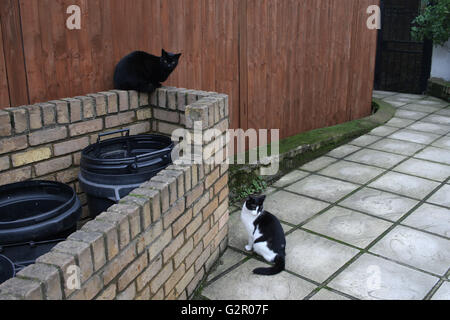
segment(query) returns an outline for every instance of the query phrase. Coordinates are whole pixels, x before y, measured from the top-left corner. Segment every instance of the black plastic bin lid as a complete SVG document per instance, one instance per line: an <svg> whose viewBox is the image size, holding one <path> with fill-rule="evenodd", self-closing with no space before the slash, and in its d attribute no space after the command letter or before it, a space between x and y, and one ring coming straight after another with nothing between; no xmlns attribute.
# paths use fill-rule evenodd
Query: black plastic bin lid
<svg viewBox="0 0 450 320"><path fill-rule="evenodd" d="M90 145L82 151L80 167L85 172L109 175L120 175L133 174L139 172L154 171L164 167L171 163L171 152L174 146L170 137L153 134L147 134L143 135L126 136L110 139ZM118 132L111 132L110 134Z"/></svg>
<svg viewBox="0 0 450 320"><path fill-rule="evenodd" d="M0 284L9 279L15 276L15 268L13 263L10 259L3 255L0 255Z"/></svg>
<svg viewBox="0 0 450 320"><path fill-rule="evenodd" d="M76 194L72 188L67 185L61 183L49 181L26 181L0 186L0 247L6 244L21 243L31 241L54 239L66 230L73 229L81 215L81 204Z"/></svg>

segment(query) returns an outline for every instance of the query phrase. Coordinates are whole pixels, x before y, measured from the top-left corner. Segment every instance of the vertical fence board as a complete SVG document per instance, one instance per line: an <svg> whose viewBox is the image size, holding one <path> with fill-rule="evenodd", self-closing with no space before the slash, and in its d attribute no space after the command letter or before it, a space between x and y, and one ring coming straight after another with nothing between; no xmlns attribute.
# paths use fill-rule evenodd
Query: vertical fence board
<svg viewBox="0 0 450 320"><path fill-rule="evenodd" d="M15 106L28 103L27 75L24 61L23 46L21 39L21 28L19 4L18 0L2 0L0 3L0 19L1 23L4 57L4 61L8 78L8 82L10 101L11 105Z"/></svg>
<svg viewBox="0 0 450 320"><path fill-rule="evenodd" d="M0 23L0 109L9 107L10 105L10 100L8 84L7 72L5 63L5 59L3 47L3 42L2 27Z"/></svg>

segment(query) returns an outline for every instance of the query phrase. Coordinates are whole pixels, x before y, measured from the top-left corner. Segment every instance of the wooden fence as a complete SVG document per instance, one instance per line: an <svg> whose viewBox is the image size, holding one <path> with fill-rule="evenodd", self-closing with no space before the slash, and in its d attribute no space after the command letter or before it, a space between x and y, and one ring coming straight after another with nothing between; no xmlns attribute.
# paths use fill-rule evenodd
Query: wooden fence
<svg viewBox="0 0 450 320"><path fill-rule="evenodd" d="M379 4L377 0L58 0L0 0L0 108L34 103L112 89L112 79L114 67L121 57L133 50L143 50L159 55L162 47L170 51L183 53L180 64L166 85L227 93L230 97L231 128L281 128L281 137L366 116L370 113L373 83L377 32L366 27L368 5ZM67 6L78 5L82 11L80 31L66 29Z"/></svg>

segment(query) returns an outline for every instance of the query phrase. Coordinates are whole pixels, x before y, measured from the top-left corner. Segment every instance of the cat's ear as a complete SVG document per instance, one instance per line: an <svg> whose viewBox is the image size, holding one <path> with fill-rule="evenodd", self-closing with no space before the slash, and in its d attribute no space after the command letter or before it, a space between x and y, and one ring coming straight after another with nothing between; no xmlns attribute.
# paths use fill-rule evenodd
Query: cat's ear
<svg viewBox="0 0 450 320"><path fill-rule="evenodd" d="M258 197L258 202L260 205L263 204L264 200L265 202L266 195L262 195Z"/></svg>
<svg viewBox="0 0 450 320"><path fill-rule="evenodd" d="M174 56L177 60L178 59L181 57L182 53L177 53L179 54L175 54Z"/></svg>
<svg viewBox="0 0 450 320"><path fill-rule="evenodd" d="M167 53L163 48L161 53L163 57L167 56Z"/></svg>

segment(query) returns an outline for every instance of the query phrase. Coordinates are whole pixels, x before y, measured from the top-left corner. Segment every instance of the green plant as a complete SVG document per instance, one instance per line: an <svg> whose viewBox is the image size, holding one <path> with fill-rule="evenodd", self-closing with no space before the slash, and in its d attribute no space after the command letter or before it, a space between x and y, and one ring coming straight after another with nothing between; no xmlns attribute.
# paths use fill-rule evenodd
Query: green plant
<svg viewBox="0 0 450 320"><path fill-rule="evenodd" d="M431 39L435 45L444 45L450 37L450 0L426 0L427 5L421 14L413 20L413 25L411 29L413 39L417 41L422 41L425 39Z"/></svg>
<svg viewBox="0 0 450 320"><path fill-rule="evenodd" d="M267 187L267 184L261 177L257 176L248 183L243 184L238 188L237 192L237 196L239 200L246 199L249 195L263 192Z"/></svg>

